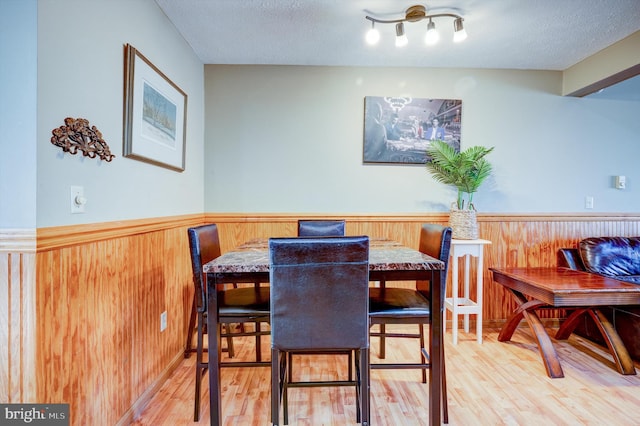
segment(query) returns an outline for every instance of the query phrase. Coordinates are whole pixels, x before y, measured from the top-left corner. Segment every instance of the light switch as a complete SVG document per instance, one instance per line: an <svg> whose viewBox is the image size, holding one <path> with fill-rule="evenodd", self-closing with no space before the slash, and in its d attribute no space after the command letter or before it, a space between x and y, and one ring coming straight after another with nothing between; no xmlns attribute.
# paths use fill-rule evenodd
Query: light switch
<svg viewBox="0 0 640 426"><path fill-rule="evenodd" d="M585 209L593 209L594 207L594 197L590 196L586 196L585 199Z"/></svg>
<svg viewBox="0 0 640 426"><path fill-rule="evenodd" d="M84 188L81 186L70 186L70 194L71 212L72 214L81 213L85 213L85 206L87 201L84 195Z"/></svg>

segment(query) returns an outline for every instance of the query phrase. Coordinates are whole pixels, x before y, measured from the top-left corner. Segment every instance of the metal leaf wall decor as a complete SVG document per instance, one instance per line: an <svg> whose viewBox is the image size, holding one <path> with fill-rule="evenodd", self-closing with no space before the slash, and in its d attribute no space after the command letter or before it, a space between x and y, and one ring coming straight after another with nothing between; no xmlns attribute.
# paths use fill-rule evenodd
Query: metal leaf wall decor
<svg viewBox="0 0 640 426"><path fill-rule="evenodd" d="M52 130L53 137L51 139L52 144L61 148L64 152L68 152L71 154L75 154L81 151L83 155L92 158L98 157L103 160L109 162L116 156L111 154L109 146L102 138L101 132L94 126L89 127L89 120L82 118L75 119L70 117L64 119L65 125Z"/></svg>

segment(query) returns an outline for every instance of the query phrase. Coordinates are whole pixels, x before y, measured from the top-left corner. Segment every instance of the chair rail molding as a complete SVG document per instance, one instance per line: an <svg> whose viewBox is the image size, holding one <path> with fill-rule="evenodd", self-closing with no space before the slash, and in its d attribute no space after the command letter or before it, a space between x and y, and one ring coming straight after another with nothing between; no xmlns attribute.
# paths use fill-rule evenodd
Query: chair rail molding
<svg viewBox="0 0 640 426"><path fill-rule="evenodd" d="M30 253L35 252L36 246L36 229L22 228L12 229L8 229L0 229L0 252L28 252Z"/></svg>

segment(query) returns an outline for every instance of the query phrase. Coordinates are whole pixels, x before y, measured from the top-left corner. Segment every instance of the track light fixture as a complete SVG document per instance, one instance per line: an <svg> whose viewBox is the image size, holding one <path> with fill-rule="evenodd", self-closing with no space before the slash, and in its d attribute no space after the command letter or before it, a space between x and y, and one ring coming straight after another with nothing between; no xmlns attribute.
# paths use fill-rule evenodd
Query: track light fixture
<svg viewBox="0 0 640 426"><path fill-rule="evenodd" d="M467 39L467 34L463 25L463 18L458 15L450 13L427 14L426 6L420 5L415 5L408 8L405 13L405 17L396 19L386 20L379 19L369 16L364 17L371 22L372 26L366 36L366 41L372 45L376 44L380 38L380 32L375 28L375 24L396 24L396 47L405 46L408 42L404 27L404 22L418 22L428 18L427 31L425 37L425 44L432 45L438 42L439 38L439 34L433 21L434 18L448 17L454 19L453 26L454 28L453 41L457 43Z"/></svg>

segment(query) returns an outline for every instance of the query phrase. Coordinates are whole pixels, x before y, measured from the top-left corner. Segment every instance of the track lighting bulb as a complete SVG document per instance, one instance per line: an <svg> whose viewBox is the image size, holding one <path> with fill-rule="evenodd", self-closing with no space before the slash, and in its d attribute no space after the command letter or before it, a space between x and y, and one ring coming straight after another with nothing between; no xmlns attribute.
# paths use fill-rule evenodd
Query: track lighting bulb
<svg viewBox="0 0 640 426"><path fill-rule="evenodd" d="M428 45L432 45L436 44L439 40L439 34L436 29L435 26L435 22L434 24L430 18L428 25L427 26L427 30L425 38L425 43Z"/></svg>
<svg viewBox="0 0 640 426"><path fill-rule="evenodd" d="M463 23L463 19L462 18L458 18L454 20L454 34L453 41L457 43L462 41L466 39L467 38L467 34L465 29L464 28Z"/></svg>
<svg viewBox="0 0 640 426"><path fill-rule="evenodd" d="M408 44L408 40L406 35L404 31L404 24L401 22L396 24L396 41L395 43L396 47L402 47L407 45Z"/></svg>
<svg viewBox="0 0 640 426"><path fill-rule="evenodd" d="M367 32L366 36L366 40L369 45L374 45L378 43L380 39L380 35L379 31L375 28L375 24L372 20L372 25L371 29Z"/></svg>

